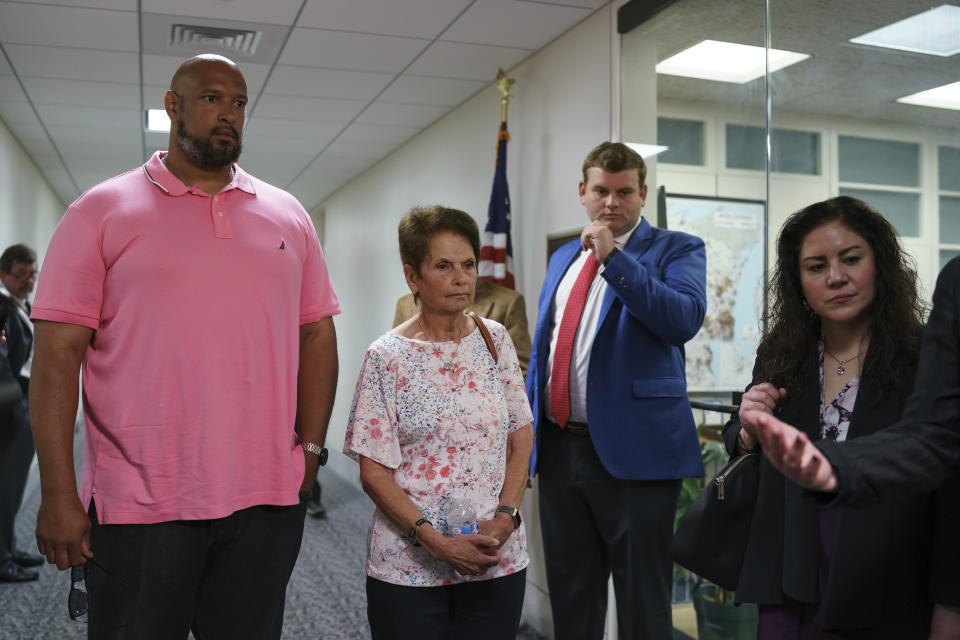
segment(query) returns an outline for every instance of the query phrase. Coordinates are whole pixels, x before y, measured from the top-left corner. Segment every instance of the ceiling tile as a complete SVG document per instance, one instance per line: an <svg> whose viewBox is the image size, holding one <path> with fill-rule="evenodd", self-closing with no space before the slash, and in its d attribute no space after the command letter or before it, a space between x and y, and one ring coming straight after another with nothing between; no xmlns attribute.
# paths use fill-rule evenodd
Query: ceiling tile
<svg viewBox="0 0 960 640"><path fill-rule="evenodd" d="M321 120L329 122L347 122L354 118L367 103L363 101L283 96L275 96L267 94L256 104L256 115L274 118L285 118L309 120Z"/></svg>
<svg viewBox="0 0 960 640"><path fill-rule="evenodd" d="M13 74L12 70L8 64L5 56L0 56L0 76L7 76ZM7 45L7 50L9 51L9 45Z"/></svg>
<svg viewBox="0 0 960 640"><path fill-rule="evenodd" d="M591 9L597 9L609 3L611 0L514 0L520 3L530 2L536 4L556 5L566 7L579 7Z"/></svg>
<svg viewBox="0 0 960 640"><path fill-rule="evenodd" d="M20 84L14 76L0 76L0 96L4 102L21 102L26 103L27 99L22 90Z"/></svg>
<svg viewBox="0 0 960 640"><path fill-rule="evenodd" d="M508 69L531 54L531 50L447 42L435 42L406 72L410 74L418 75L493 81L498 67Z"/></svg>
<svg viewBox="0 0 960 640"><path fill-rule="evenodd" d="M23 44L46 45L87 48L135 52L139 50L137 16L136 12L91 9L46 5L3 2L0 6L0 40L6 44Z"/></svg>
<svg viewBox="0 0 960 640"><path fill-rule="evenodd" d="M434 39L469 4L469 0L392 0L385 2L378 0L324 0L320 2L309 0L299 20L297 26L424 38Z"/></svg>
<svg viewBox="0 0 960 640"><path fill-rule="evenodd" d="M424 128L449 111L446 107L422 105L413 105L381 102L374 103L358 118L356 122L367 124L394 125Z"/></svg>
<svg viewBox="0 0 960 640"><path fill-rule="evenodd" d="M72 142L82 143L88 145L101 145L105 144L120 145L139 148L141 143L140 132L135 128L118 128L79 126L47 126L50 134L58 145L66 145Z"/></svg>
<svg viewBox="0 0 960 640"><path fill-rule="evenodd" d="M295 196L308 211L320 204L324 199L345 183L345 181L328 182L320 181L313 179L305 179L301 178L294 183L288 190Z"/></svg>
<svg viewBox="0 0 960 640"><path fill-rule="evenodd" d="M421 39L351 33L316 29L295 28L279 60L281 64L382 72L400 72L422 51L429 41Z"/></svg>
<svg viewBox="0 0 960 640"><path fill-rule="evenodd" d="M76 106L45 104L39 104L38 110L42 119L47 126L82 126L138 128L142 121L138 108L118 109L104 107Z"/></svg>
<svg viewBox="0 0 960 640"><path fill-rule="evenodd" d="M456 106L490 83L478 80L467 80L406 75L403 75L380 96L382 101L415 104L425 104L450 107Z"/></svg>
<svg viewBox="0 0 960 640"><path fill-rule="evenodd" d="M276 66L270 80L268 89L271 94L306 96L332 98L369 100L373 98L395 77L395 73L383 73L296 66Z"/></svg>
<svg viewBox="0 0 960 640"><path fill-rule="evenodd" d="M36 104L69 104L74 105L139 108L138 86L134 84L121 84L37 78L24 78L23 81L31 100Z"/></svg>
<svg viewBox="0 0 960 640"><path fill-rule="evenodd" d="M399 146L399 143L383 142L355 142L338 140L324 150L324 155L340 158L365 158L377 160L387 155Z"/></svg>
<svg viewBox="0 0 960 640"><path fill-rule="evenodd" d="M272 118L263 117L259 115L247 120L244 135L270 136L282 138L302 138L314 140L331 139L343 129L343 123L325 122L321 121Z"/></svg>
<svg viewBox="0 0 960 640"><path fill-rule="evenodd" d="M591 13L590 9L510 0L485 0L473 4L442 36L445 41L453 41L522 48L536 50L542 47Z"/></svg>
<svg viewBox="0 0 960 640"><path fill-rule="evenodd" d="M305 167L313 158L314 154L306 155L302 154L255 152L245 151L239 162L240 166L246 171L259 178L280 187L287 183Z"/></svg>
<svg viewBox="0 0 960 640"><path fill-rule="evenodd" d="M302 5L302 0L271 0L267 2L259 0L193 0L142 0L142 12L182 16L192 16L217 19L228 16L231 20L259 23L291 25Z"/></svg>
<svg viewBox="0 0 960 640"><path fill-rule="evenodd" d="M10 101L3 99L0 103L0 116L7 125L18 125L12 128L15 135L19 133L21 125L37 124L38 127L36 116L29 104L25 101Z"/></svg>
<svg viewBox="0 0 960 640"><path fill-rule="evenodd" d="M395 126L387 125L352 123L338 139L342 141L403 143L421 131L422 127Z"/></svg>
<svg viewBox="0 0 960 640"><path fill-rule="evenodd" d="M359 171L358 167L363 166L370 161L357 158L346 158L340 159L329 156L320 156L324 159L321 167L320 160L311 164L298 180L303 179L315 179L322 182L335 183L342 183L357 175Z"/></svg>
<svg viewBox="0 0 960 640"><path fill-rule="evenodd" d="M136 0L15 0L27 4L54 5L60 5L76 7L99 9L109 9L134 12L138 9Z"/></svg>
<svg viewBox="0 0 960 640"><path fill-rule="evenodd" d="M174 56L143 54L143 71L145 84L161 87L166 90L176 70L189 56ZM248 91L252 93L260 91L270 69L269 65L244 62L238 62L247 83Z"/></svg>
<svg viewBox="0 0 960 640"><path fill-rule="evenodd" d="M135 148L111 145L99 147L95 146L84 147L78 144L64 145L58 145L60 151L71 170L80 170L90 167L115 167L113 175L124 172L141 164L139 146Z"/></svg>
<svg viewBox="0 0 960 640"><path fill-rule="evenodd" d="M83 192L98 184L108 179L126 172L131 167L124 167L120 168L113 165L92 165L87 165L82 169L71 168L71 172L80 188Z"/></svg>
<svg viewBox="0 0 960 640"><path fill-rule="evenodd" d="M244 149L246 154L258 157L260 153L279 153L302 154L306 156L304 164L314 156L328 143L332 140L332 136L325 139L293 138L282 138L271 136L265 136L245 134L243 138Z"/></svg>
<svg viewBox="0 0 960 640"><path fill-rule="evenodd" d="M59 47L9 44L5 47L20 77L37 77L89 81L120 82L139 82L139 70L137 57L124 52Z"/></svg>
<svg viewBox="0 0 960 640"><path fill-rule="evenodd" d="M304 173L304 175L310 174L325 175L329 172L332 175L339 177L345 172L354 172L354 175L367 168L375 162L367 158L344 156L335 156L328 153L324 153L315 159Z"/></svg>

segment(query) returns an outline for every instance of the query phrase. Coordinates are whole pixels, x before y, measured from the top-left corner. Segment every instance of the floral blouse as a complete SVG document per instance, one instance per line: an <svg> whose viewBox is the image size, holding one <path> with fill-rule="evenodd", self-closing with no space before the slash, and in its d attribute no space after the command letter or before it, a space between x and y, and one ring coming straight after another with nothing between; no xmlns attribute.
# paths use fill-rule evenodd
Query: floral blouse
<svg viewBox="0 0 960 640"><path fill-rule="evenodd" d="M452 499L465 499L475 507L478 521L494 518L505 476L508 434L533 421L516 353L505 327L494 321L486 320L500 359L496 365L478 328L460 340L432 344L385 333L369 347L359 374L346 433L344 453L357 461L359 454L395 470L393 479L437 530L445 534L447 508ZM459 576L447 563L432 557L423 547L413 546L398 527L377 508L368 535L367 576L405 586L434 586L496 578L524 569L529 562L524 525L513 532L501 549L501 562L481 576Z"/></svg>
<svg viewBox="0 0 960 640"><path fill-rule="evenodd" d="M829 403L825 403L824 366L824 350L822 340L819 346L819 370L820 392L820 427L819 438L835 441L844 441L847 436L859 388L860 376L854 377L850 379L834 400Z"/></svg>

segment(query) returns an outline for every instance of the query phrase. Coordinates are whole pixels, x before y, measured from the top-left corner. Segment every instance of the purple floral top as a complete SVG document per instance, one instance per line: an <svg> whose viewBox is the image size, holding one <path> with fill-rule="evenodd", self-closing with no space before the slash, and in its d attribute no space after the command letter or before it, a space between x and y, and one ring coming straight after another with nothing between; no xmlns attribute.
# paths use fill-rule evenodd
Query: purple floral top
<svg viewBox="0 0 960 640"><path fill-rule="evenodd" d="M846 439L859 388L860 376L851 378L840 392L836 398L829 403L825 403L824 366L824 350L822 340L819 345L819 370L820 392L820 439L842 441Z"/></svg>
<svg viewBox="0 0 960 640"><path fill-rule="evenodd" d="M505 476L507 435L533 421L516 353L505 327L495 321L486 320L500 359L495 365L479 329L459 340L433 344L385 333L369 347L360 372L347 427L343 453L356 460L360 454L395 470L393 479L437 530L445 533L447 508L453 498L466 499L474 505L479 521L494 518ZM422 547L413 546L395 524L377 509L368 534L367 575L388 583L410 586L433 586L495 578L519 571L529 563L524 525L514 532L501 549L501 563L478 577L457 575L448 564L433 557Z"/></svg>

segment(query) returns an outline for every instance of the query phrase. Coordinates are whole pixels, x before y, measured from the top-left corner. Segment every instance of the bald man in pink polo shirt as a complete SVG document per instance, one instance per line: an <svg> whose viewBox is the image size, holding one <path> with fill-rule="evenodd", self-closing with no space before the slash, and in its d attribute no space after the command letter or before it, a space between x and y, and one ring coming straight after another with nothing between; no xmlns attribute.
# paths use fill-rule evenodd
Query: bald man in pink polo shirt
<svg viewBox="0 0 960 640"><path fill-rule="evenodd" d="M74 566L74 578L87 578L90 638L186 638L191 628L198 638L280 638L287 583L300 547L306 498L327 452L323 447L338 375L333 318L340 310L311 219L293 196L247 174L238 165L247 96L244 77L232 61L208 54L187 60L176 72L164 100L172 124L168 152L157 152L146 164L91 188L70 206L50 242L33 311L36 350L31 383L31 412L43 487L37 523L38 549L61 569ZM72 458L73 424L81 369L87 436L79 493Z"/></svg>

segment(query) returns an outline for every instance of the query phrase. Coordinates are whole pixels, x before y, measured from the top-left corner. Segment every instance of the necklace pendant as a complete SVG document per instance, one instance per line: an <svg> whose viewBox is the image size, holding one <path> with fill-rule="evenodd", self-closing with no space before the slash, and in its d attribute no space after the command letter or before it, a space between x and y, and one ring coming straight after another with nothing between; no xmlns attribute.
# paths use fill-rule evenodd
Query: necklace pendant
<svg viewBox="0 0 960 640"><path fill-rule="evenodd" d="M845 374L845 369L844 362L839 360L839 364L836 370L836 373L840 376L844 376Z"/></svg>
<svg viewBox="0 0 960 640"><path fill-rule="evenodd" d="M448 372L452 371L453 369L453 365L451 361L444 361L443 365L443 369Z"/></svg>

